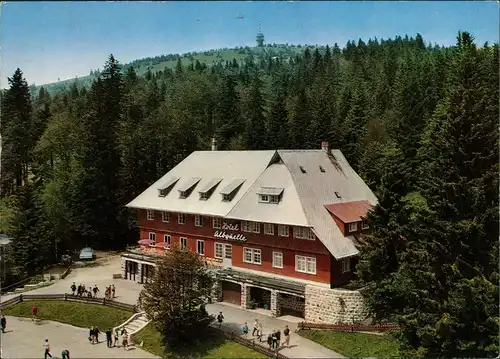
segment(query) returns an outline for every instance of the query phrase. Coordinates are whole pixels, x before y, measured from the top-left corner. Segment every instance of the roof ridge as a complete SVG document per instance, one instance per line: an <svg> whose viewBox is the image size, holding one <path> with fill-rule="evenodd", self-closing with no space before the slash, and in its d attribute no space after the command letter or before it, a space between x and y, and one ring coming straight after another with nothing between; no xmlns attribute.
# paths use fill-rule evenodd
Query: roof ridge
<svg viewBox="0 0 500 359"><path fill-rule="evenodd" d="M308 225L311 226L311 221L310 221L304 206L302 197L297 188L296 183L295 177L293 173L290 169L286 162L286 161L283 160L279 154L278 150L277 152L279 157L281 161L284 165L289 173L292 180L293 187L298 198L300 203L301 208Z"/></svg>

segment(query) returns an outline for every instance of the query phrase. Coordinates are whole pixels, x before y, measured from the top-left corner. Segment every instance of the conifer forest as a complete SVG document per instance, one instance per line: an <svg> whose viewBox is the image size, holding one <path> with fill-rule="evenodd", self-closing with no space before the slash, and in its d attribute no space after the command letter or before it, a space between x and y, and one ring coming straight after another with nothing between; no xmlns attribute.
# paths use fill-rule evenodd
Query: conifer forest
<svg viewBox="0 0 500 359"><path fill-rule="evenodd" d="M268 55L264 49L256 47L254 56L244 61L222 61L210 66L198 61L140 75L131 64L123 66L112 54L89 88L74 83L68 90L52 93L41 87L34 94L20 68L9 77L9 88L1 93L1 231L14 238L7 260L14 276L36 274L42 267L59 261L62 254L88 245L96 249L121 249L137 241L136 215L124 206L193 151L209 149L214 136L219 150L319 149L322 141L328 141L331 148L340 149L355 170L378 196L379 204L369 215L371 234L365 239L357 272L358 284L366 287L367 302L378 321L398 321L402 329L398 336L404 355L420 357L497 357L499 352L499 175L499 44L477 44L470 33L460 32L453 47L429 46L421 36L349 41L346 46L304 47L302 53L285 60Z"/></svg>

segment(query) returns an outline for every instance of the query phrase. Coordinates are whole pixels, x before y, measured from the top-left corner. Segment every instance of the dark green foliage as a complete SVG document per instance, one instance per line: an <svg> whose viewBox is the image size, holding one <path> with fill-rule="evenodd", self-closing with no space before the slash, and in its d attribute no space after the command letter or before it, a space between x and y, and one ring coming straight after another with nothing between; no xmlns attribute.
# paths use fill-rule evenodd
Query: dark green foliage
<svg viewBox="0 0 500 359"><path fill-rule="evenodd" d="M159 263L156 268L154 280L144 285L144 288L140 295L139 302L161 333L166 348L177 349L191 345L203 336L214 317L208 314L204 306L211 298L214 279L202 259L196 253L173 246Z"/></svg>
<svg viewBox="0 0 500 359"><path fill-rule="evenodd" d="M135 61L122 70L112 55L103 71L92 71L92 78L67 82L59 93L50 85L31 93L19 69L10 80L11 88L2 94L2 195L14 195L6 201L20 213L7 221L18 244L15 264L22 266L42 244L51 249L40 254L37 265L25 268L31 271L60 255L61 251L79 248L88 244L102 248L121 248L137 239L135 214L124 209L127 203L195 150L208 150L214 136L219 150L271 149L284 148L319 149L323 140L342 151L350 163L377 194L381 204L368 216L373 232L365 240L358 275L367 288L367 300L377 320L398 320L403 328L400 338L402 354L425 356L494 356L498 334L498 86L498 45L477 48L469 34L461 32L456 48L427 47L421 36L349 41L345 47L264 46L258 49L214 50L202 54L168 55ZM199 316L195 305L170 317L170 324L162 324L166 337L173 327ZM195 330L188 326L179 335Z"/></svg>
<svg viewBox="0 0 500 359"><path fill-rule="evenodd" d="M381 204L371 216L376 240L370 241L363 255L364 263L359 268L359 276L375 289L368 292L368 299L378 319L397 319L403 327L400 337L403 352L410 356L433 357L497 357L499 353L498 227L498 161L498 58L488 49L477 49L469 33L460 33L443 98L439 101L421 137L421 146L410 155L407 150L411 144L405 141L399 141L404 148L399 166L385 169L391 177L399 176L409 182L399 188L382 181ZM412 162L419 165L414 170L417 175L415 179L398 172ZM391 212L381 212L385 205L388 192L392 201ZM408 129L405 134L419 138Z"/></svg>
<svg viewBox="0 0 500 359"><path fill-rule="evenodd" d="M13 193L16 188L27 184L31 162L31 152L37 141L37 136L40 132L33 122L31 98L27 82L23 75L22 71L18 68L14 73L12 77L8 78L9 88L2 96L1 111L2 119L1 123L2 143L2 149L1 178L2 186L1 191L4 196Z"/></svg>

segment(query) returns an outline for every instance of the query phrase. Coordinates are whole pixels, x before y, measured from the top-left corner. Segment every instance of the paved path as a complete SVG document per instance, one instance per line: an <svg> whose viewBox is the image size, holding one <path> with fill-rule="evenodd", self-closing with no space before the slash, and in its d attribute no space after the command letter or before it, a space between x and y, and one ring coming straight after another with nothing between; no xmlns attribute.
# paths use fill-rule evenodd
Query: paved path
<svg viewBox="0 0 500 359"><path fill-rule="evenodd" d="M121 261L120 257L112 257L109 259L103 259L102 265L91 267L76 268L64 279L55 281L52 285L35 289L22 294L54 294L71 293L70 285L74 282L77 284L83 283L87 286L94 286L96 283L100 290L100 296L103 297L106 286L114 284L116 288L117 300L125 303L136 304L142 285L129 280L119 279L113 279L113 274L121 273ZM3 302L20 294L13 294L11 295L2 295L1 300Z"/></svg>
<svg viewBox="0 0 500 359"><path fill-rule="evenodd" d="M105 341L94 345L87 342L88 330L84 328L78 328L70 325L44 320L39 323L33 323L30 319L11 317L6 317L7 321L7 332L0 335L2 352L2 358L10 359L19 358L43 358L43 346L45 339L49 339L52 354L54 358L60 358L62 350L69 349L71 358L159 358L150 353L138 348L131 349L127 351L122 348L107 348Z"/></svg>
<svg viewBox="0 0 500 359"><path fill-rule="evenodd" d="M223 303L215 303L207 305L207 311L211 314L217 315L222 310L224 317L224 322L222 328L240 334L243 323L246 321L250 331L248 339L252 338L251 334L254 320L257 318L262 325L264 336L267 340L267 335L273 331L280 329L281 333L287 324L291 331L290 348L283 348L279 351L284 355L293 358L344 358L343 356L329 349L295 333L297 324L285 321L268 316L259 314L252 311L246 311L232 305ZM263 345L267 345L265 342Z"/></svg>
<svg viewBox="0 0 500 359"><path fill-rule="evenodd" d="M241 326L246 320L250 330L256 317L263 325L263 329L265 336L274 329L280 329L282 332L286 324L292 331L290 348L283 348L280 352L287 356L294 358L343 358L343 356L295 333L296 323L286 321L257 313L253 311L247 311L233 305L222 303L207 304L207 311L212 314L217 314L222 311L225 318L224 329L233 330L237 333L241 333ZM25 294L52 294L69 293L72 282L82 283L88 286L96 284L101 290L101 295L106 286L114 284L117 289L117 300L129 304L136 304L143 285L124 279L112 279L112 274L121 273L121 261L119 256L107 260L101 266L74 269L65 279L57 281L52 285L32 290ZM1 296L2 302L19 294ZM41 355L37 343L33 345L36 355ZM118 356L122 355L123 350L118 350ZM106 356L110 358L114 356Z"/></svg>

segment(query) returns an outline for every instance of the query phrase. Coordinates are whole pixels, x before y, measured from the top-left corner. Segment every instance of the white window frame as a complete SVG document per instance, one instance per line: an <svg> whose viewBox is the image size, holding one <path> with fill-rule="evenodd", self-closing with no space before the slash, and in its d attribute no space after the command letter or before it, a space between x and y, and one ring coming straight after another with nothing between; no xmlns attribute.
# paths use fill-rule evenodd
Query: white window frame
<svg viewBox="0 0 500 359"><path fill-rule="evenodd" d="M203 227L203 217L200 215L195 215L195 226L198 227Z"/></svg>
<svg viewBox="0 0 500 359"><path fill-rule="evenodd" d="M204 192L201 192L200 194L200 198L198 199L203 200L208 200L208 193Z"/></svg>
<svg viewBox="0 0 500 359"><path fill-rule="evenodd" d="M222 221L223 220L219 217L213 217L213 222L212 220L213 224L212 222L213 226L213 228L217 229L221 229Z"/></svg>
<svg viewBox="0 0 500 359"><path fill-rule="evenodd" d="M232 245L230 244L224 244L224 252L223 254L224 258L228 259L232 259ZM229 256L228 254L229 252Z"/></svg>
<svg viewBox="0 0 500 359"><path fill-rule="evenodd" d="M289 226L285 225L278 225L278 235L282 237L289 237Z"/></svg>
<svg viewBox="0 0 500 359"><path fill-rule="evenodd" d="M222 201L226 202L230 202L232 198L231 194L222 194Z"/></svg>
<svg viewBox="0 0 500 359"><path fill-rule="evenodd" d="M196 250L199 255L204 256L205 254L205 244L204 240L197 240L197 245ZM201 243L202 252L200 252L200 245Z"/></svg>
<svg viewBox="0 0 500 359"><path fill-rule="evenodd" d="M162 211L162 222L165 223L169 223L169 221L170 217L169 212L165 211Z"/></svg>
<svg viewBox="0 0 500 359"><path fill-rule="evenodd" d="M270 199L270 196L269 195L261 194L259 196L259 202L264 203L269 203Z"/></svg>
<svg viewBox="0 0 500 359"><path fill-rule="evenodd" d="M170 247L171 241L171 236L172 235L164 234L164 242L168 244Z"/></svg>
<svg viewBox="0 0 500 359"><path fill-rule="evenodd" d="M351 263L350 258L345 258L341 260L341 265L342 267L341 271L342 273L346 273L351 271Z"/></svg>
<svg viewBox="0 0 500 359"><path fill-rule="evenodd" d="M264 223L264 234L269 235L274 235L274 224L266 223Z"/></svg>
<svg viewBox="0 0 500 359"><path fill-rule="evenodd" d="M269 200L269 204L270 203L274 204L279 203L280 196L276 195L271 195Z"/></svg>
<svg viewBox="0 0 500 359"><path fill-rule="evenodd" d="M260 222L250 222L251 232L256 233L260 233L260 229L261 225Z"/></svg>
<svg viewBox="0 0 500 359"><path fill-rule="evenodd" d="M186 224L186 217L184 213L179 213L178 216L178 224L182 224L182 225Z"/></svg>
<svg viewBox="0 0 500 359"><path fill-rule="evenodd" d="M295 271L298 272L307 274L316 275L317 273L317 262L315 257L309 257L305 256L297 255L295 257ZM314 271L309 270L308 265L309 264L311 264L314 263ZM300 268L299 262L300 263L304 265L304 269Z"/></svg>
<svg viewBox="0 0 500 359"><path fill-rule="evenodd" d="M352 222L348 224L349 233L350 232L354 232L358 230L358 222Z"/></svg>
<svg viewBox="0 0 500 359"><path fill-rule="evenodd" d="M155 246L156 244L156 233L154 232L149 232L149 245L151 246Z"/></svg>
<svg viewBox="0 0 500 359"><path fill-rule="evenodd" d="M260 265L262 264L262 253L261 249L259 249L244 247L243 250L243 261L244 263ZM246 254L250 254L251 259L246 259ZM256 257L256 253L257 254L259 259L257 262Z"/></svg>
<svg viewBox="0 0 500 359"><path fill-rule="evenodd" d="M185 237L180 237L180 248L182 249L186 249L187 247L187 238ZM184 241L184 246L183 243L183 239Z"/></svg>
<svg viewBox="0 0 500 359"><path fill-rule="evenodd" d="M276 268L283 269L283 254L284 253L280 252L273 251L272 256L273 254L272 260L272 264L273 268ZM279 260L276 259L280 258L279 259Z"/></svg>
<svg viewBox="0 0 500 359"><path fill-rule="evenodd" d="M250 221L242 221L241 224L241 230L244 232L251 232L251 226Z"/></svg>
<svg viewBox="0 0 500 359"><path fill-rule="evenodd" d="M223 243L215 242L214 245L214 258L221 259L225 258L224 257L224 247ZM220 248L220 255L218 255L218 248Z"/></svg>
<svg viewBox="0 0 500 359"><path fill-rule="evenodd" d="M314 234L311 228L307 227L294 227L294 238L301 239L314 240L315 238Z"/></svg>
<svg viewBox="0 0 500 359"><path fill-rule="evenodd" d="M361 225L362 230L367 229L369 229L369 225L367 220L362 220L362 227Z"/></svg>
<svg viewBox="0 0 500 359"><path fill-rule="evenodd" d="M147 212L147 220L154 220L154 210L152 210L148 209Z"/></svg>

